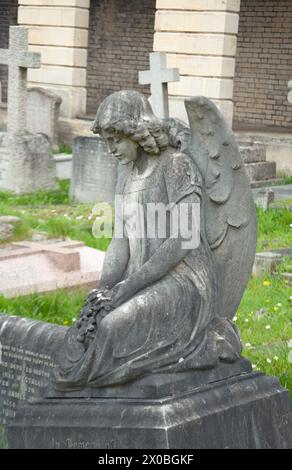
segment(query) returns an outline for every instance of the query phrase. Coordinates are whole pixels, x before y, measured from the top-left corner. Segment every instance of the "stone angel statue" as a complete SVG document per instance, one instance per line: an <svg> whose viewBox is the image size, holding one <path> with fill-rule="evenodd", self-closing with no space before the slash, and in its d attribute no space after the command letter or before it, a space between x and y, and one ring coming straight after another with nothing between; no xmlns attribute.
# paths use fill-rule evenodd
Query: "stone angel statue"
<svg viewBox="0 0 292 470"><path fill-rule="evenodd" d="M58 352L58 365L54 378L56 389L66 391L122 385L149 375L170 373L175 375L180 372L216 369L223 363L235 363L240 359L242 347L238 331L232 322L251 272L255 253L257 234L256 214L249 183L234 135L217 107L208 98L196 97L185 101L191 129L175 133L170 122L155 118L147 98L135 91L121 91L108 96L99 106L92 130L106 140L109 152L120 162L116 196L122 198L123 206L120 216L123 228L123 236L114 236L106 255L99 288L90 293L78 320L67 332L62 350ZM147 211L155 204L168 208L163 219L166 229L162 236L157 227L152 227ZM179 221L193 228L189 231L177 230L174 235L172 228L175 214L179 214ZM190 242L194 231L199 231L199 237L195 247ZM200 207L199 216L194 227L193 207ZM138 216L134 214L133 207L140 207Z"/></svg>

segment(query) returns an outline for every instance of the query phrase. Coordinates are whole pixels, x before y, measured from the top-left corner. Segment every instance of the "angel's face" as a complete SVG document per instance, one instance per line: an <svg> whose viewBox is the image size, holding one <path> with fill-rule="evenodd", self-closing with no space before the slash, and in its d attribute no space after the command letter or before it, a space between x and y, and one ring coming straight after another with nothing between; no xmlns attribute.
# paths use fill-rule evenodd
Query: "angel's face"
<svg viewBox="0 0 292 470"><path fill-rule="evenodd" d="M103 130L101 132L102 137L107 143L108 150L121 164L125 165L133 161L137 160L138 156L138 144L134 142L123 134L115 132L111 132Z"/></svg>

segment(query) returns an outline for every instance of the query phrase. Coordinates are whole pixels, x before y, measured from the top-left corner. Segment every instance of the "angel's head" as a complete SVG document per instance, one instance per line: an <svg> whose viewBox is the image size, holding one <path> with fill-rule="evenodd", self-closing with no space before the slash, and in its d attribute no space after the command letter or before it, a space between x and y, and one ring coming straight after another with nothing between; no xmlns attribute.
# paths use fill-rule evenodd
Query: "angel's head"
<svg viewBox="0 0 292 470"><path fill-rule="evenodd" d="M143 95L135 91L120 91L110 95L102 102L97 111L96 117L91 129L95 133L99 133L106 141L110 152L120 160L120 163L125 164L137 159L139 154L139 149L149 154L157 155L168 146L169 140L167 132L163 129L163 125L162 121L156 118L148 101Z"/></svg>

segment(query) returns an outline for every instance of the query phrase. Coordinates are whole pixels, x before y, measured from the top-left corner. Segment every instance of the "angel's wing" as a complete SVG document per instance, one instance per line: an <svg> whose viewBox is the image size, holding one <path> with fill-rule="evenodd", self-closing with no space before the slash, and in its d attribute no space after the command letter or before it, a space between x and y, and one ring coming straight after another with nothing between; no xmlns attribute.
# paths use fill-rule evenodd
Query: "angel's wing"
<svg viewBox="0 0 292 470"><path fill-rule="evenodd" d="M255 254L257 237L257 224L255 208L249 182L234 134L219 109L208 99L204 97L195 97L184 101L189 119L191 131L190 143L185 151L189 154L198 167L203 178L206 196L205 213L206 234L210 246L213 251L221 290L221 304L218 309L218 315L232 319L236 312L252 269Z"/></svg>

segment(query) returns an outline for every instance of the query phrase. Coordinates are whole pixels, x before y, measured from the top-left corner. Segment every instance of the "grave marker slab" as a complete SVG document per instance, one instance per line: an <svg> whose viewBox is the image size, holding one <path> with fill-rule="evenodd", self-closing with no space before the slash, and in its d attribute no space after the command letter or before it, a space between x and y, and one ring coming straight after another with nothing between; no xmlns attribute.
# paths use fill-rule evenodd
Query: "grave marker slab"
<svg viewBox="0 0 292 470"><path fill-rule="evenodd" d="M57 128L60 111L60 108L62 100L59 96L52 92L42 88L34 87L28 89L27 104L27 112L26 116L27 122L27 130L32 133L42 133L48 136L53 149L58 149Z"/></svg>
<svg viewBox="0 0 292 470"><path fill-rule="evenodd" d="M280 249L276 249L268 251L256 253L255 260L253 268L253 274L256 276L260 276L266 273L271 274L275 273L277 266L282 262L284 258L289 256L292 257L292 248L284 248Z"/></svg>
<svg viewBox="0 0 292 470"><path fill-rule="evenodd" d="M77 286L83 286L92 288L98 285L99 280L104 258L104 253L100 251L87 247L82 242L68 241L51 243L47 241L45 242L20 242L11 244L10 247L0 250L0 292L7 297L13 297L17 295L25 295L37 292L47 292L52 291L58 288L71 288Z"/></svg>
<svg viewBox="0 0 292 470"><path fill-rule="evenodd" d="M105 143L100 137L79 137L74 140L73 150L72 177L70 190L70 194L72 198L84 203L89 203L104 202L113 203L117 177L117 160L108 153Z"/></svg>

